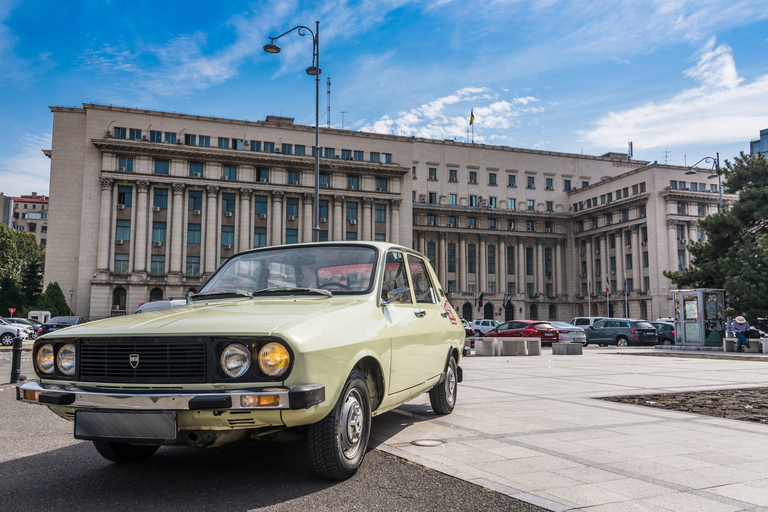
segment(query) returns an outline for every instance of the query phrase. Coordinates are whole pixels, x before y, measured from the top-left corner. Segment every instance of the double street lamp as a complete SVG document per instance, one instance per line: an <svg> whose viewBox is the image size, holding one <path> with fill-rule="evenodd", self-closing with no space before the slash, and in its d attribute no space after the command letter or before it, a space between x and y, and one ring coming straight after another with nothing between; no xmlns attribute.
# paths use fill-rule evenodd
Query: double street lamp
<svg viewBox="0 0 768 512"><path fill-rule="evenodd" d="M707 178L709 179L713 179L717 178L718 182L719 201L718 206L718 213L720 213L722 209L723 200L722 185L719 162L719 151L715 157L704 157L691 166L686 172L687 175L694 175L698 172L692 168L702 162L712 162L712 168L710 173Z"/></svg>
<svg viewBox="0 0 768 512"><path fill-rule="evenodd" d="M316 115L315 122L314 170L315 179L314 182L314 204L312 225L313 223L312 236L313 242L319 241L319 232L320 230L318 221L319 213L319 154L320 150L319 143L319 83L321 71L319 64L319 21L316 21L316 28L314 32L309 28L305 26L297 26L275 37L269 37L270 42L263 47L266 52L274 54L278 53L282 50L278 45L274 44L276 40L296 30L300 36L311 36L313 45L312 65L306 69L306 73L311 76L315 76L316 85L315 96L315 111Z"/></svg>

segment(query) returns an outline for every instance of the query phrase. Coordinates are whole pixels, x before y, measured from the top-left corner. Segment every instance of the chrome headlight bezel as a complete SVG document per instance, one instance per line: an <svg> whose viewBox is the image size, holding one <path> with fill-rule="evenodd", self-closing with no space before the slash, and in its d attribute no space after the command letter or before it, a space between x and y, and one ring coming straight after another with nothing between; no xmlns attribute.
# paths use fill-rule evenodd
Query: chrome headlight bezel
<svg viewBox="0 0 768 512"><path fill-rule="evenodd" d="M269 342L260 348L258 356L258 360L259 368L263 374L271 378L278 378L284 375L288 371L291 366L291 353L285 345L277 342Z"/></svg>
<svg viewBox="0 0 768 512"><path fill-rule="evenodd" d="M249 349L241 343L230 343L222 350L219 359L221 371L229 378L238 378L242 377L247 373L251 366L251 354ZM239 364L236 363L239 358Z"/></svg>
<svg viewBox="0 0 768 512"><path fill-rule="evenodd" d="M54 347L52 343L45 343L38 348L35 354L35 368L41 373L45 375L53 375L56 366L55 361Z"/></svg>
<svg viewBox="0 0 768 512"><path fill-rule="evenodd" d="M71 377L75 375L77 367L76 354L76 348L74 343L67 343L59 348L56 355L56 366L61 374L68 377Z"/></svg>

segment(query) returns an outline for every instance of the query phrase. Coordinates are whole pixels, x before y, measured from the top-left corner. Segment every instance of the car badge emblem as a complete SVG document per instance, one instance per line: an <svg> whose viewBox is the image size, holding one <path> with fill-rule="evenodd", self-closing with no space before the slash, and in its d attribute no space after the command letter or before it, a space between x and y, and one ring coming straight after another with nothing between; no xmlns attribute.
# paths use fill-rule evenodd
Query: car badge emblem
<svg viewBox="0 0 768 512"><path fill-rule="evenodd" d="M132 368L136 369L139 363L139 354L130 354L129 357L129 361Z"/></svg>

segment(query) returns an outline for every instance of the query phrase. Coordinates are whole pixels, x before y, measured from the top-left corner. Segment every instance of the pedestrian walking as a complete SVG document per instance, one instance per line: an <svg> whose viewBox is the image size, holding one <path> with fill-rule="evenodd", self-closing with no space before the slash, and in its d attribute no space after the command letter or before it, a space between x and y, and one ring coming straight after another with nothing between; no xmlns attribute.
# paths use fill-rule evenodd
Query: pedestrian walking
<svg viewBox="0 0 768 512"><path fill-rule="evenodd" d="M738 341L737 346L737 352L743 352L742 345L744 345L748 348L750 348L749 342L746 336L747 331L751 328L745 317L741 316L737 316L734 320L732 324L732 328L735 333L736 337Z"/></svg>

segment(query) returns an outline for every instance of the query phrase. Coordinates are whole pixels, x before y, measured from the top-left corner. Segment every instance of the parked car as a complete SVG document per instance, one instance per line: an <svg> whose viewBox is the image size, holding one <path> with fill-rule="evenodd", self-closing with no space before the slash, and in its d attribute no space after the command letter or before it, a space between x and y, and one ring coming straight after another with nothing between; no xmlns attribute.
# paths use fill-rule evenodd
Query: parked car
<svg viewBox="0 0 768 512"><path fill-rule="evenodd" d="M320 476L340 480L354 475L367 450L372 418L428 391L433 412L448 415L456 405L458 383L462 381L461 358L465 354L463 329L426 257L410 249L382 242L326 242L261 248L240 253L222 264L198 293L183 307L102 320L51 333L37 340L31 352L38 380L17 387L19 401L48 405L54 413L74 422L74 438L91 440L100 454L112 462L133 462L150 457L161 445L213 447L240 440L272 436L287 428L307 437L310 465Z"/></svg>
<svg viewBox="0 0 768 512"><path fill-rule="evenodd" d="M675 327L673 323L657 321L649 323L657 330L660 344L669 345L675 344Z"/></svg>
<svg viewBox="0 0 768 512"><path fill-rule="evenodd" d="M186 305L188 301L181 299L175 299L173 300L162 300L147 302L140 304L135 313L136 314L143 313L151 311L155 311L169 309Z"/></svg>
<svg viewBox="0 0 768 512"><path fill-rule="evenodd" d="M569 343L577 343L586 344L586 335L584 329L565 322L553 321L548 322L557 328L560 342Z"/></svg>
<svg viewBox="0 0 768 512"><path fill-rule="evenodd" d="M541 338L542 344L546 343L559 342L559 336L558 329L549 322L533 320L515 320L506 322L491 330L484 334L487 337L532 337Z"/></svg>
<svg viewBox="0 0 768 512"><path fill-rule="evenodd" d="M631 345L657 345L659 337L656 330L652 324L645 320L621 318L606 318L595 323L585 330L587 338L587 344L608 345L626 346Z"/></svg>
<svg viewBox="0 0 768 512"><path fill-rule="evenodd" d="M594 324L594 323L603 319L605 317L574 317L569 323L575 326L587 327Z"/></svg>
<svg viewBox="0 0 768 512"><path fill-rule="evenodd" d="M27 333L16 325L12 324L0 324L0 345L5 346L11 346L15 337L17 336L17 332L23 339L28 337Z"/></svg>
<svg viewBox="0 0 768 512"><path fill-rule="evenodd" d="M89 321L88 317L76 316L60 316L58 317L54 317L42 325L38 329L38 336L41 336L56 330L81 324Z"/></svg>
<svg viewBox="0 0 768 512"><path fill-rule="evenodd" d="M470 325L474 330L484 334L500 325L498 321L491 319L478 319L473 321Z"/></svg>
<svg viewBox="0 0 768 512"><path fill-rule="evenodd" d="M4 318L0 319L0 325L4 325L21 331L23 335L22 338L27 338L32 337L33 339L37 337L36 329L31 325L22 321L22 319L10 317L11 318Z"/></svg>

